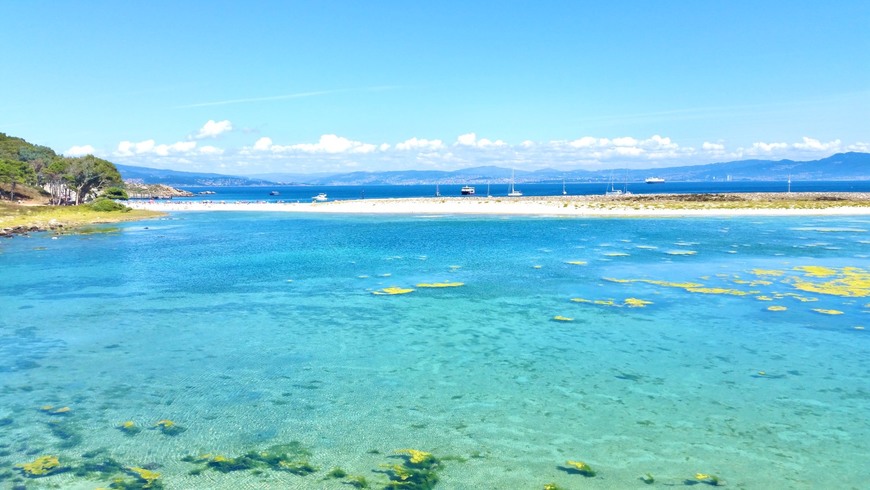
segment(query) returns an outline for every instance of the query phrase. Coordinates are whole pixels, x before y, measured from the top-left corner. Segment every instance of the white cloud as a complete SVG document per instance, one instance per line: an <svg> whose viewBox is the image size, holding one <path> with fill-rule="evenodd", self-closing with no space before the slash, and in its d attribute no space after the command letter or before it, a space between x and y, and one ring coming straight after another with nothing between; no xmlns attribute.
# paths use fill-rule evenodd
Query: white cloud
<svg viewBox="0 0 870 490"><path fill-rule="evenodd" d="M702 146L703 150L711 152L721 152L725 150L725 146L722 144L716 143L704 142Z"/></svg>
<svg viewBox="0 0 870 490"><path fill-rule="evenodd" d="M750 150L750 154L767 153L771 153L775 151L785 150L790 146L786 143L776 143L754 142Z"/></svg>
<svg viewBox="0 0 870 490"><path fill-rule="evenodd" d="M620 147L633 147L637 146L638 142L635 138L629 137L619 137L613 139L612 142L613 146Z"/></svg>
<svg viewBox="0 0 870 490"><path fill-rule="evenodd" d="M457 144L467 146L474 146L477 138L475 133L469 133L461 135L457 138Z"/></svg>
<svg viewBox="0 0 870 490"><path fill-rule="evenodd" d="M435 140L419 139L414 137L396 145L396 149L401 150L435 150L444 148L444 143L440 140Z"/></svg>
<svg viewBox="0 0 870 490"><path fill-rule="evenodd" d="M213 138L218 136L221 134L232 130L232 124L229 120L225 120L217 122L213 120L208 120L193 138L197 139L208 138Z"/></svg>
<svg viewBox="0 0 870 490"><path fill-rule="evenodd" d="M224 150L220 148L212 146L204 146L199 148L199 153L206 155L220 155L224 153Z"/></svg>
<svg viewBox="0 0 870 490"><path fill-rule="evenodd" d="M801 150L821 152L830 152L839 150L841 143L839 139L825 143L823 143L816 139L807 137L803 137L801 143L796 143L792 146L796 149Z"/></svg>
<svg viewBox="0 0 870 490"><path fill-rule="evenodd" d="M161 156L167 156L171 154L184 153L190 152L196 147L197 143L192 141L174 143L169 145L165 144L157 145L154 139L150 139L139 142L123 141L119 143L115 152L115 156L125 157L137 155L144 155L151 154Z"/></svg>
<svg viewBox="0 0 870 490"><path fill-rule="evenodd" d="M662 137L659 135L654 135L647 139L640 142L640 146L650 149L657 150L675 150L679 148L679 145L673 142L670 138L666 137Z"/></svg>
<svg viewBox="0 0 870 490"><path fill-rule="evenodd" d="M65 156L77 157L95 153L95 148L90 145L84 145L80 146L73 146L65 152Z"/></svg>
<svg viewBox="0 0 870 490"><path fill-rule="evenodd" d="M846 150L852 152L870 152L870 143L858 142L853 144L846 147Z"/></svg>
<svg viewBox="0 0 870 490"><path fill-rule="evenodd" d="M293 151L300 151L308 153L326 153L330 154L349 153L371 153L379 149L376 145L355 141L332 134L321 135L318 143L310 144L306 143L286 146L279 146L275 145L270 148L274 151L282 152Z"/></svg>
<svg viewBox="0 0 870 490"><path fill-rule="evenodd" d="M152 152L160 156L167 156L171 153L185 153L193 150L196 146L196 142L189 141L191 142L179 142L169 145L164 144L153 146Z"/></svg>
<svg viewBox="0 0 870 490"><path fill-rule="evenodd" d="M459 136L457 139L456 145L480 148L501 147L508 146L504 141L500 140L493 141L485 138L478 139L476 133L467 133Z"/></svg>
<svg viewBox="0 0 870 490"><path fill-rule="evenodd" d="M254 150L265 151L269 150L272 146L273 142L271 138L267 137L260 137L255 143L253 147Z"/></svg>
<svg viewBox="0 0 870 490"><path fill-rule="evenodd" d="M577 148L592 148L601 145L601 142L596 138L590 136L586 136L570 142L569 141L568 145ZM605 139L601 141L606 141Z"/></svg>

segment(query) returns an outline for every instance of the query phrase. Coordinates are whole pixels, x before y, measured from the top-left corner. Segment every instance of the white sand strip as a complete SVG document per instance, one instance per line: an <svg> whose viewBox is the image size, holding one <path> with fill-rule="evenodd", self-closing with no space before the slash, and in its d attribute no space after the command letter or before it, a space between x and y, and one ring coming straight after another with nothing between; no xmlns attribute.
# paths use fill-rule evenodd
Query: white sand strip
<svg viewBox="0 0 870 490"><path fill-rule="evenodd" d="M606 217L752 216L870 215L870 203L866 206L835 206L816 209L800 207L790 208L779 207L767 208L760 202L758 207L716 207L713 203L707 208L699 203L692 203L692 209L680 209L680 203L668 201L663 204L651 204L623 202L619 199L602 197L590 198L584 196L563 198L557 197L507 198L503 199L487 198L412 198L345 200L310 203L189 201L158 200L154 201L130 201L127 205L133 208L172 212L181 211L235 211L358 214L437 215L502 215Z"/></svg>

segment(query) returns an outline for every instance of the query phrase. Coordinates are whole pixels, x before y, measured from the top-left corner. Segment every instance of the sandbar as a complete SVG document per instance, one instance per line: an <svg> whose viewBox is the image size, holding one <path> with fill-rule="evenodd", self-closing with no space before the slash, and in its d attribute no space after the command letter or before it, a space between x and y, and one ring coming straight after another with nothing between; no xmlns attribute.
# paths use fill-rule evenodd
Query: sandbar
<svg viewBox="0 0 870 490"><path fill-rule="evenodd" d="M452 197L368 199L315 202L224 201L214 200L133 200L128 203L131 208L170 212L233 211L344 214L447 215L494 215L604 217L772 216L853 215L870 215L870 193L741 193L737 194L669 194L614 196L530 196L514 198L504 197Z"/></svg>

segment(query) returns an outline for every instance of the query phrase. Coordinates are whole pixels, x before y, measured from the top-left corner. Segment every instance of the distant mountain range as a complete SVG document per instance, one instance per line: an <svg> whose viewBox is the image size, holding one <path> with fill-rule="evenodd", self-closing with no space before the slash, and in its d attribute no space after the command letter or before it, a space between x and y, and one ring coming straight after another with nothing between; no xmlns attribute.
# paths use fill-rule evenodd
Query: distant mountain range
<svg viewBox="0 0 870 490"><path fill-rule="evenodd" d="M789 160L746 160L699 165L650 169L613 169L593 171L579 170L563 171L552 169L514 172L516 183L558 182L564 179L571 182L637 182L653 176L670 181L784 181L790 178L795 181L870 180L870 153L839 153L819 160L801 162ZM394 185L443 184L478 184L508 182L512 174L512 169L492 166L470 168L453 171L420 171L416 170L373 172L358 172L338 174L292 174L276 173L246 176L235 176L207 173L195 173L121 165L116 165L125 180L134 180L147 184L164 184L174 186L260 186L279 184L318 185Z"/></svg>
<svg viewBox="0 0 870 490"><path fill-rule="evenodd" d="M172 186L252 186L275 184L273 181L239 176L226 175L211 173L200 173L188 172L115 164L125 181L129 180L143 184L162 184Z"/></svg>

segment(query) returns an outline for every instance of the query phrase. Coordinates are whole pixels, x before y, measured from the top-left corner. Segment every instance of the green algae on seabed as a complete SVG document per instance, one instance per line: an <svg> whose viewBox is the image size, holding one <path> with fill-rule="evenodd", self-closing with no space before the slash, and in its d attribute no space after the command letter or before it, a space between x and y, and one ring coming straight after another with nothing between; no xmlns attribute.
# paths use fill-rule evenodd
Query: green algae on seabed
<svg viewBox="0 0 870 490"><path fill-rule="evenodd" d="M203 454L199 456L187 456L181 459L182 462L205 464L205 466L193 470L190 474L201 474L203 469L208 468L225 473L239 471L268 469L287 472L302 476L316 472L319 469L308 463L311 452L299 443L294 441L288 444L272 446L262 451L253 450L236 457L228 457L223 455Z"/></svg>
<svg viewBox="0 0 870 490"><path fill-rule="evenodd" d="M385 474L389 480L386 484L386 488L417 490L431 490L439 480L438 472L443 466L440 460L431 453L414 449L402 449L395 451L393 458L402 458L402 464L383 464L375 472ZM353 480L345 483L362 488L361 484L368 485L363 477L354 484Z"/></svg>

